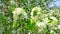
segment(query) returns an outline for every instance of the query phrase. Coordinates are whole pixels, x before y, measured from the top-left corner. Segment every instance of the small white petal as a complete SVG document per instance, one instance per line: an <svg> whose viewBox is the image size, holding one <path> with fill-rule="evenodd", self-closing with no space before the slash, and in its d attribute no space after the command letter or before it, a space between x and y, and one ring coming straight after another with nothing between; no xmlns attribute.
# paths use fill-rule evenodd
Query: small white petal
<svg viewBox="0 0 60 34"><path fill-rule="evenodd" d="M60 25L57 25L57 28L60 29Z"/></svg>
<svg viewBox="0 0 60 34"><path fill-rule="evenodd" d="M30 34L30 32L27 33Z"/></svg>
<svg viewBox="0 0 60 34"><path fill-rule="evenodd" d="M35 24L39 27L41 27L45 28L46 27L46 23L42 22L38 22Z"/></svg>
<svg viewBox="0 0 60 34"><path fill-rule="evenodd" d="M56 19L56 17L51 16L50 18L55 21L59 21Z"/></svg>

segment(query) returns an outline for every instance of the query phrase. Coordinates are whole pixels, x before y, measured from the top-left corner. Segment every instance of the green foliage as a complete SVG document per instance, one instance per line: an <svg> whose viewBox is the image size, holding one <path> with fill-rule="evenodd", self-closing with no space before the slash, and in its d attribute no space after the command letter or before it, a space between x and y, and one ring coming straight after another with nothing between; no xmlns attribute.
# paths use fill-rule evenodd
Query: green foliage
<svg viewBox="0 0 60 34"><path fill-rule="evenodd" d="M7 16L5 12L4 14L4 11L0 13L0 33L3 34L29 34L27 33L34 34L60 34L60 12L59 8L54 8L51 12L50 10L52 9L49 9L48 4L53 0L17 0L19 1L15 0L7 0L3 1L4 2L3 6L6 5L7 7ZM46 5L43 4L46 3ZM48 9L47 10L47 8L48 8ZM1 8L1 10L2 10L2 9ZM13 12L14 12L14 13L13 14ZM2 0L1 0L1 1L2 1Z"/></svg>

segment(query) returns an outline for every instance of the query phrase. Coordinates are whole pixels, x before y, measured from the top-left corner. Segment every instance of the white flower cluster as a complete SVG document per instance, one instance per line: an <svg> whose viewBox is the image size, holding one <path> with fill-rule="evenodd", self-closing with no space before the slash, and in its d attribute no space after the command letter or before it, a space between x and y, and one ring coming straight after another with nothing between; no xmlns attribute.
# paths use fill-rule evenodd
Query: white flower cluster
<svg viewBox="0 0 60 34"><path fill-rule="evenodd" d="M47 17L46 17L42 20L46 23L50 22L49 21Z"/></svg>
<svg viewBox="0 0 60 34"><path fill-rule="evenodd" d="M41 11L41 8L36 6L36 7L33 8L32 11L39 10L37 11Z"/></svg>
<svg viewBox="0 0 60 34"><path fill-rule="evenodd" d="M57 25L57 28L60 29L60 25Z"/></svg>
<svg viewBox="0 0 60 34"><path fill-rule="evenodd" d="M41 8L36 6L36 7L33 8L31 14L31 18L35 17L33 15L35 10L37 14L41 14L40 10L41 12Z"/></svg>
<svg viewBox="0 0 60 34"><path fill-rule="evenodd" d="M41 28L46 28L46 23L42 22L37 22L36 25Z"/></svg>
<svg viewBox="0 0 60 34"><path fill-rule="evenodd" d="M52 16L49 17L56 22L58 21L56 17Z"/></svg>
<svg viewBox="0 0 60 34"><path fill-rule="evenodd" d="M22 14L22 17L20 18L27 18L27 13L21 8L15 8L15 10L11 13L13 13L13 17L14 21L16 21L19 15Z"/></svg>

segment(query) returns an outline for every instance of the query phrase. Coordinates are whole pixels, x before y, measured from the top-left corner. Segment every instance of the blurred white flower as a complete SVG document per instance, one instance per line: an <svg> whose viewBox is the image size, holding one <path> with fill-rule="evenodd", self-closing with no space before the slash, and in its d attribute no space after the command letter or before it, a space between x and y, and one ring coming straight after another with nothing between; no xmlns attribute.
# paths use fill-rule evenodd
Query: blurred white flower
<svg viewBox="0 0 60 34"><path fill-rule="evenodd" d="M55 21L58 21L56 17L50 16L51 19Z"/></svg>
<svg viewBox="0 0 60 34"><path fill-rule="evenodd" d="M19 14L21 13L22 9L23 8L15 8L15 10L11 13L13 13L13 17L14 21L16 21Z"/></svg>
<svg viewBox="0 0 60 34"><path fill-rule="evenodd" d="M57 34L54 30L50 30L50 34Z"/></svg>
<svg viewBox="0 0 60 34"><path fill-rule="evenodd" d="M36 11L41 11L41 8L36 6L37 7L35 7L31 10L33 11L38 10Z"/></svg>
<svg viewBox="0 0 60 34"><path fill-rule="evenodd" d="M14 0L10 0L10 4L13 5L15 4L15 1Z"/></svg>
<svg viewBox="0 0 60 34"><path fill-rule="evenodd" d="M27 33L30 34L30 32Z"/></svg>
<svg viewBox="0 0 60 34"><path fill-rule="evenodd" d="M50 33L53 34L55 32L52 30L50 30Z"/></svg>
<svg viewBox="0 0 60 34"><path fill-rule="evenodd" d="M15 34L17 32L14 30L10 31L13 33L11 34Z"/></svg>
<svg viewBox="0 0 60 34"><path fill-rule="evenodd" d="M54 27L55 30L57 30L57 27Z"/></svg>
<svg viewBox="0 0 60 34"><path fill-rule="evenodd" d="M41 28L43 29L39 28L38 27L39 32L43 31L45 29Z"/></svg>
<svg viewBox="0 0 60 34"><path fill-rule="evenodd" d="M46 23L48 23L49 22L48 17L46 17L42 20Z"/></svg>
<svg viewBox="0 0 60 34"><path fill-rule="evenodd" d="M31 18L35 17L34 15L33 17L35 10L37 14L41 14L40 10L41 12L41 8L36 6L36 7L33 8L31 12Z"/></svg>
<svg viewBox="0 0 60 34"><path fill-rule="evenodd" d="M35 24L39 27L45 28L46 27L46 23L42 22L38 22Z"/></svg>
<svg viewBox="0 0 60 34"><path fill-rule="evenodd" d="M60 25L57 25L57 28L60 29Z"/></svg>
<svg viewBox="0 0 60 34"><path fill-rule="evenodd" d="M22 12L23 16L23 18L27 18L27 13L26 12Z"/></svg>
<svg viewBox="0 0 60 34"><path fill-rule="evenodd" d="M18 16L21 14L22 14L22 17L20 18L27 18L27 13L21 8L14 8L16 9L12 12L13 14L14 21L16 21Z"/></svg>
<svg viewBox="0 0 60 34"><path fill-rule="evenodd" d="M31 15L33 15L33 12L36 10L39 14L41 10L41 8L39 7L34 7L32 10Z"/></svg>
<svg viewBox="0 0 60 34"><path fill-rule="evenodd" d="M22 12L22 8L15 8L15 10L13 12L14 15L18 15Z"/></svg>
<svg viewBox="0 0 60 34"><path fill-rule="evenodd" d="M49 11L48 15L51 16L53 14L54 10L49 10Z"/></svg>

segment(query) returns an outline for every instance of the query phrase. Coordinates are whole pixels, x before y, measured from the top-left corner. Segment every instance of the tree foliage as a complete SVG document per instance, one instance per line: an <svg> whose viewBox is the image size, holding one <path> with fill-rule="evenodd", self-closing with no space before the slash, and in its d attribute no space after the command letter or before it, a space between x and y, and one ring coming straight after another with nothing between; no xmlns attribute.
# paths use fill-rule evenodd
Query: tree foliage
<svg viewBox="0 0 60 34"><path fill-rule="evenodd" d="M0 19L0 33L3 34L59 34L60 32L60 8L54 8L56 7L49 8L48 5L50 2L53 2L53 0L1 0L2 6L1 5Z"/></svg>

